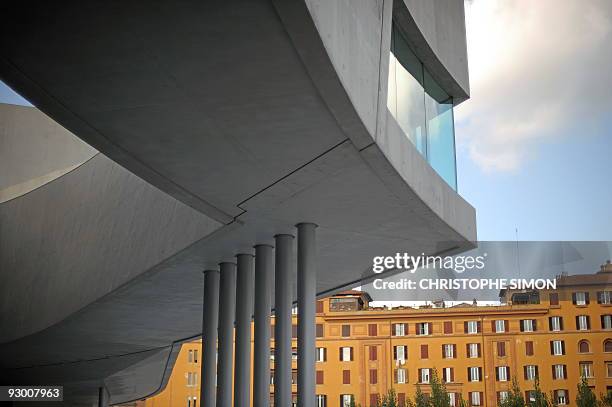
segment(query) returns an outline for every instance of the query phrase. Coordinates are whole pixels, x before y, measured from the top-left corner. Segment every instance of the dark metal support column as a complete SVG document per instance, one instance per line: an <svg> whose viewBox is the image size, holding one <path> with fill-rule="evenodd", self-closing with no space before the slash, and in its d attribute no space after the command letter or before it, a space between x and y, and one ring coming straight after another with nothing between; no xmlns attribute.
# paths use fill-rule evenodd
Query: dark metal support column
<svg viewBox="0 0 612 407"><path fill-rule="evenodd" d="M236 264L227 262L220 263L220 287L219 310L219 325L218 334L219 336L217 378L218 376L217 391L217 407L231 407L232 399L234 336L234 326L236 302Z"/></svg>
<svg viewBox="0 0 612 407"><path fill-rule="evenodd" d="M316 225L311 223L301 223L297 225L298 231L297 271L298 285L298 407L310 407L315 406L315 315L316 291L316 250L315 233Z"/></svg>
<svg viewBox="0 0 612 407"><path fill-rule="evenodd" d="M255 340L254 349L254 390L253 403L254 407L268 407L270 403L270 333L271 329L270 321L273 277L273 247L268 245L258 245L254 247L256 251L255 262L255 296L254 331Z"/></svg>
<svg viewBox="0 0 612 407"><path fill-rule="evenodd" d="M109 395L105 387L99 387L98 396L98 407L109 407Z"/></svg>
<svg viewBox="0 0 612 407"><path fill-rule="evenodd" d="M202 356L201 379L200 393L201 407L215 407L216 368L217 336L219 304L219 284L220 276L218 270L205 270L204 275L203 318L202 329Z"/></svg>
<svg viewBox="0 0 612 407"><path fill-rule="evenodd" d="M274 304L275 326L274 399L274 406L291 406L292 397L291 370L292 356L291 352L292 346L292 316L291 312L292 304L293 239L291 235L283 234L275 236L275 300Z"/></svg>
<svg viewBox="0 0 612 407"><path fill-rule="evenodd" d="M234 398L234 406L250 406L251 366L251 324L253 312L254 286L253 257L251 254L237 254L237 288L236 311L236 346L235 369Z"/></svg>

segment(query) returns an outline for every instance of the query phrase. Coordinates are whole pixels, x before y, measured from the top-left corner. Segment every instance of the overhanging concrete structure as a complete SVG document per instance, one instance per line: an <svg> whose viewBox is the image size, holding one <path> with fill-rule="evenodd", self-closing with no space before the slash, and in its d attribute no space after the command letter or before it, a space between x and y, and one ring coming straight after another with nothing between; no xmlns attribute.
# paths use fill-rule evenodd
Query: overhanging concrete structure
<svg viewBox="0 0 612 407"><path fill-rule="evenodd" d="M322 295L353 286L370 277L372 256L406 251L416 253L453 253L473 247L476 238L475 211L443 181L415 149L385 107L392 18L409 34L415 52L446 92L458 101L469 97L462 4L461 0L427 1L262 1L101 3L68 1L2 6L4 22L0 29L0 77L54 120L101 153L75 162L67 152L89 150L69 141L52 122L31 135L34 152L62 143L78 146L51 154L56 160L48 179L0 204L0 367L10 383L60 382L67 387L67 400L74 404L95 402L99 386L107 388L111 404L142 398L162 388L178 342L202 333L203 270L216 269L221 262L235 262L236 254L253 253L254 244L275 245L274 235L296 235L296 223L317 223L316 294ZM16 143L13 128L4 128L0 139ZM32 108L19 119L26 122L41 115ZM56 135L46 146L35 137L52 133ZM33 165L25 159L12 162L14 167ZM295 269L292 299L297 300Z"/></svg>

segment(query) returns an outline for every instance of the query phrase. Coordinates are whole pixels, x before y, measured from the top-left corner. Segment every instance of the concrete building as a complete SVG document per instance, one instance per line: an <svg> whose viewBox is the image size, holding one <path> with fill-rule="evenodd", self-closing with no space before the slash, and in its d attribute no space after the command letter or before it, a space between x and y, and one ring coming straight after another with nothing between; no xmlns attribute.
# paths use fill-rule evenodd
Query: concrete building
<svg viewBox="0 0 612 407"><path fill-rule="evenodd" d="M400 252L453 254L476 245L475 210L457 194L452 107L469 97L463 2L459 0L257 1L170 2L162 1L105 4L83 0L3 5L0 32L0 78L37 108L1 106L1 116L0 297L0 375L2 384L56 383L65 386L65 405L115 404L141 399L164 387L183 340L204 336L201 401L206 405L227 405L231 380L241 383L233 397L245 405L251 368L256 372L252 392L259 405L267 405L269 314L274 307L277 319L276 372L290 369L291 304L300 305L298 387L301 406L315 403L315 298L339 292L369 278L372 256ZM277 397L285 402L291 394L290 382L276 380ZM255 361L250 365L250 322L254 314ZM232 366L234 322L236 326L236 366ZM218 327L219 365L213 361Z"/></svg>
<svg viewBox="0 0 612 407"><path fill-rule="evenodd" d="M508 393L514 377L529 400L537 376L542 390L554 397L558 405L575 406L576 386L583 374L597 395L612 392L612 266L608 262L597 274L559 277L556 290L528 292L503 292L501 306L478 306L466 304L446 308L430 306L420 307L374 308L369 306L369 294L357 291L346 291L317 302L316 381L317 407L348 407L352 396L364 407L376 405L376 399L392 387L396 390L400 405L413 396L418 385L426 395L430 391L428 383L435 368L452 396L451 401L454 406L461 396L469 406L494 406ZM166 390L144 401L144 407L199 407L190 378L198 370L192 354L198 354L201 344L194 341L183 346ZM298 355L294 351L292 377L295 383ZM274 392L274 375L270 379L270 393ZM292 344L294 350L297 342L294 336ZM276 361L271 357L271 369ZM293 389L294 396L297 390L294 382Z"/></svg>

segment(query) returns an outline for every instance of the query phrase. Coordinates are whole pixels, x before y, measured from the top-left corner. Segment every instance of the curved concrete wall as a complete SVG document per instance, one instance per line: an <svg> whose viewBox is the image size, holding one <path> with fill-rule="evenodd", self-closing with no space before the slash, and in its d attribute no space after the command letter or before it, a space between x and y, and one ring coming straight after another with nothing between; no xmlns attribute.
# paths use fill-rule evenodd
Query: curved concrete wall
<svg viewBox="0 0 612 407"><path fill-rule="evenodd" d="M416 45L422 52L420 56L425 64L440 83L449 89L447 93L459 100L469 98L469 83L465 19L464 0L395 0L394 5L394 12L399 20L405 24L410 24L409 19L415 24L435 58L431 57L423 44L416 43L420 38L416 35L412 35ZM404 14L404 10L409 12L411 19ZM450 78L454 80L455 84L449 83Z"/></svg>
<svg viewBox="0 0 612 407"><path fill-rule="evenodd" d="M64 129L58 124L35 108L31 107L6 104L0 104L0 175L0 203L24 194L68 172L89 159L95 155L97 151L81 140Z"/></svg>
<svg viewBox="0 0 612 407"><path fill-rule="evenodd" d="M100 154L73 171L26 194L0 205L0 329L0 344L41 330L59 321L218 228L218 223L151 186ZM62 142L72 136L62 128L51 122L35 109L28 108L27 112L20 112L20 120L12 122L15 128L25 128L54 140L52 151L57 156L62 156ZM7 169L7 161L2 164L7 173L29 174L52 165L51 159L44 166L26 159L18 160L8 160L14 168ZM28 137L18 131L9 134L21 140L2 139L9 145L36 146L37 136ZM74 152L90 151L81 147L69 147L75 143L69 140L66 148L68 160L80 156ZM35 170L24 170L19 168L32 164ZM38 130L28 126L38 125Z"/></svg>

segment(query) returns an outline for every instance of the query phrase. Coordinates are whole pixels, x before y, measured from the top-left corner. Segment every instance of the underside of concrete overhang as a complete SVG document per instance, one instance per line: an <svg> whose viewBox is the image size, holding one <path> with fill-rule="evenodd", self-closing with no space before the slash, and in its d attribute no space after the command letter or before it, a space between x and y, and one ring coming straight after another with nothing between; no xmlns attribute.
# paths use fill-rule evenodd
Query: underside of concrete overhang
<svg viewBox="0 0 612 407"><path fill-rule="evenodd" d="M128 171L199 213L186 215L204 224L189 241L116 287L97 293L88 303L48 325L0 344L2 366L14 383L27 383L33 376L43 382L57 376L83 400L96 383L107 383L114 403L143 397L160 387L172 356L171 345L201 332L203 270L251 249L256 243L272 243L276 233L293 233L296 222L316 222L318 251L317 293L322 296L371 278L372 256L400 253L455 253L473 247L476 238L474 210L429 167L410 143L402 144L402 168L393 162L370 134L335 72L306 6L297 0L282 6L270 1L156 2L107 3L67 1L2 6L4 22L0 28L0 77L47 115ZM137 388L126 384L137 362L158 367L148 384ZM108 166L100 156L63 176L74 185L91 176L92 166ZM16 212L35 205L37 190L9 202ZM60 266L30 269L29 279L63 275ZM61 182L52 182L40 188L50 194ZM78 379L80 368L92 375L86 380ZM24 307L33 299L23 292ZM388 120L386 108L376 115ZM76 191L70 199L86 199ZM19 272L17 261L8 273ZM65 222L88 222L76 217ZM124 235L125 244L130 244L131 234ZM101 360L105 366L88 368Z"/></svg>

